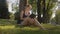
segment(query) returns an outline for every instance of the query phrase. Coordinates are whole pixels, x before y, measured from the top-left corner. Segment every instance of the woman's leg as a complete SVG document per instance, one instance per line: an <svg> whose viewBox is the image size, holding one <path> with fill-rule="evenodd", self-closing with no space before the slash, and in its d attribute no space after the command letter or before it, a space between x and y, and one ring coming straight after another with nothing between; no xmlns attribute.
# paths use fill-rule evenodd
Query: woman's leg
<svg viewBox="0 0 60 34"><path fill-rule="evenodd" d="M29 18L27 19L29 20L27 20L29 24L34 25L44 30L46 29L39 23L37 19L33 18L35 19Z"/></svg>
<svg viewBox="0 0 60 34"><path fill-rule="evenodd" d="M46 29L39 23L37 19L34 19L34 25L44 30Z"/></svg>
<svg viewBox="0 0 60 34"><path fill-rule="evenodd" d="M29 25L29 26L34 24L34 19L32 19L29 17L25 18L24 21L20 24L23 25Z"/></svg>
<svg viewBox="0 0 60 34"><path fill-rule="evenodd" d="M21 24L22 25L28 25L29 21L28 23L29 19L29 17L28 17L26 18L25 18Z"/></svg>
<svg viewBox="0 0 60 34"><path fill-rule="evenodd" d="M43 29L44 31L45 29L36 19L26 18L21 24L21 25L25 25L29 24L34 25L38 27Z"/></svg>

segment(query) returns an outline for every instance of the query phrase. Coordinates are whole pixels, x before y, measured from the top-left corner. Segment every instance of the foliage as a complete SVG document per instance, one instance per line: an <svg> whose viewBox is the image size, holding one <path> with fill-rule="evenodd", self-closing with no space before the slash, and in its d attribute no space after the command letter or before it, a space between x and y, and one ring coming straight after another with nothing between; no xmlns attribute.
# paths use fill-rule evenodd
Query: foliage
<svg viewBox="0 0 60 34"><path fill-rule="evenodd" d="M5 19L9 19L9 14L6 2L6 0L0 0L0 18Z"/></svg>
<svg viewBox="0 0 60 34"><path fill-rule="evenodd" d="M43 8L43 21L44 19L43 23L49 23L50 19L52 15L52 10L51 10L55 5L57 3L51 0L46 0L45 4ZM44 8L45 8L45 9L44 10Z"/></svg>
<svg viewBox="0 0 60 34"><path fill-rule="evenodd" d="M15 17L13 13L10 13L10 19L13 20L15 19Z"/></svg>
<svg viewBox="0 0 60 34"><path fill-rule="evenodd" d="M29 0L29 4L33 5L32 6L32 10L35 14L36 13L37 7L37 5L36 0Z"/></svg>
<svg viewBox="0 0 60 34"><path fill-rule="evenodd" d="M56 23L59 24L60 24L60 10L57 10L56 15L55 19L56 17Z"/></svg>

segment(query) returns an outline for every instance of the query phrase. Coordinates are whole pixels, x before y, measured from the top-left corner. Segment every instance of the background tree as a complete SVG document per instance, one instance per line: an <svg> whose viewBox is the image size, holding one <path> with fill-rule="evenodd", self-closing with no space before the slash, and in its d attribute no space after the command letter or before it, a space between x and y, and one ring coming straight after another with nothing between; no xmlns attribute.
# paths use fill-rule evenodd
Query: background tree
<svg viewBox="0 0 60 34"><path fill-rule="evenodd" d="M52 10L51 10L55 5L56 0L29 0L29 1L32 6L33 13L34 11L35 13L37 9L38 19L38 20L41 24L41 22L45 23L49 23L50 21L51 16L52 14ZM37 3L36 4L36 2L37 2ZM42 15L42 16L41 17L41 15Z"/></svg>
<svg viewBox="0 0 60 34"><path fill-rule="evenodd" d="M58 1L58 5L57 3L58 8L56 12L55 21L56 19L56 24L60 24L60 1Z"/></svg>
<svg viewBox="0 0 60 34"><path fill-rule="evenodd" d="M29 4L33 5L32 6L32 13L36 14L37 6L36 0L29 0L29 2L28 0Z"/></svg>
<svg viewBox="0 0 60 34"><path fill-rule="evenodd" d="M43 0L43 23L49 23L52 13L51 9L55 6L56 2L55 4L55 1L51 0Z"/></svg>
<svg viewBox="0 0 60 34"><path fill-rule="evenodd" d="M42 7L41 2L43 0L29 0L29 2L32 6L32 13L36 14L37 11L38 16L37 14L38 18L38 20L41 24L41 14L42 10L41 12L42 8L41 5Z"/></svg>
<svg viewBox="0 0 60 34"><path fill-rule="evenodd" d="M3 19L9 19L9 15L8 8L6 1L7 0L0 0L0 18Z"/></svg>
<svg viewBox="0 0 60 34"><path fill-rule="evenodd" d="M37 10L38 16L38 20L41 24L41 0L37 0Z"/></svg>
<svg viewBox="0 0 60 34"><path fill-rule="evenodd" d="M60 24L60 12L59 8L56 12L56 18L55 16L56 22L56 24Z"/></svg>

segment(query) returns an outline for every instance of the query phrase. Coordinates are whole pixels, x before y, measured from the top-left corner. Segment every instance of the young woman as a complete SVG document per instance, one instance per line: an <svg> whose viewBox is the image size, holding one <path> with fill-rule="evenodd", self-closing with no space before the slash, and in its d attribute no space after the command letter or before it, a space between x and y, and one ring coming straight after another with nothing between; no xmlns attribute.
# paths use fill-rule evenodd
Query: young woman
<svg viewBox="0 0 60 34"><path fill-rule="evenodd" d="M30 14L29 10L30 11L32 7L31 5L27 5L25 9L25 11L21 11L20 18L22 20L23 20L21 24L19 25L32 25L36 26L45 30L45 28L39 23L35 17L37 16L33 14Z"/></svg>

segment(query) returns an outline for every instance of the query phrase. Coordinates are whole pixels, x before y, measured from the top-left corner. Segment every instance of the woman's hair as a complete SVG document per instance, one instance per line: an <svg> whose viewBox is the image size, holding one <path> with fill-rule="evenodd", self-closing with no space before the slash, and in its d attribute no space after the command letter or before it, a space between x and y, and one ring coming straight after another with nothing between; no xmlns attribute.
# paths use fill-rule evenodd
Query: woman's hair
<svg viewBox="0 0 60 34"><path fill-rule="evenodd" d="M30 7L28 8L32 8L32 7L29 3L28 6L27 4L25 8Z"/></svg>

